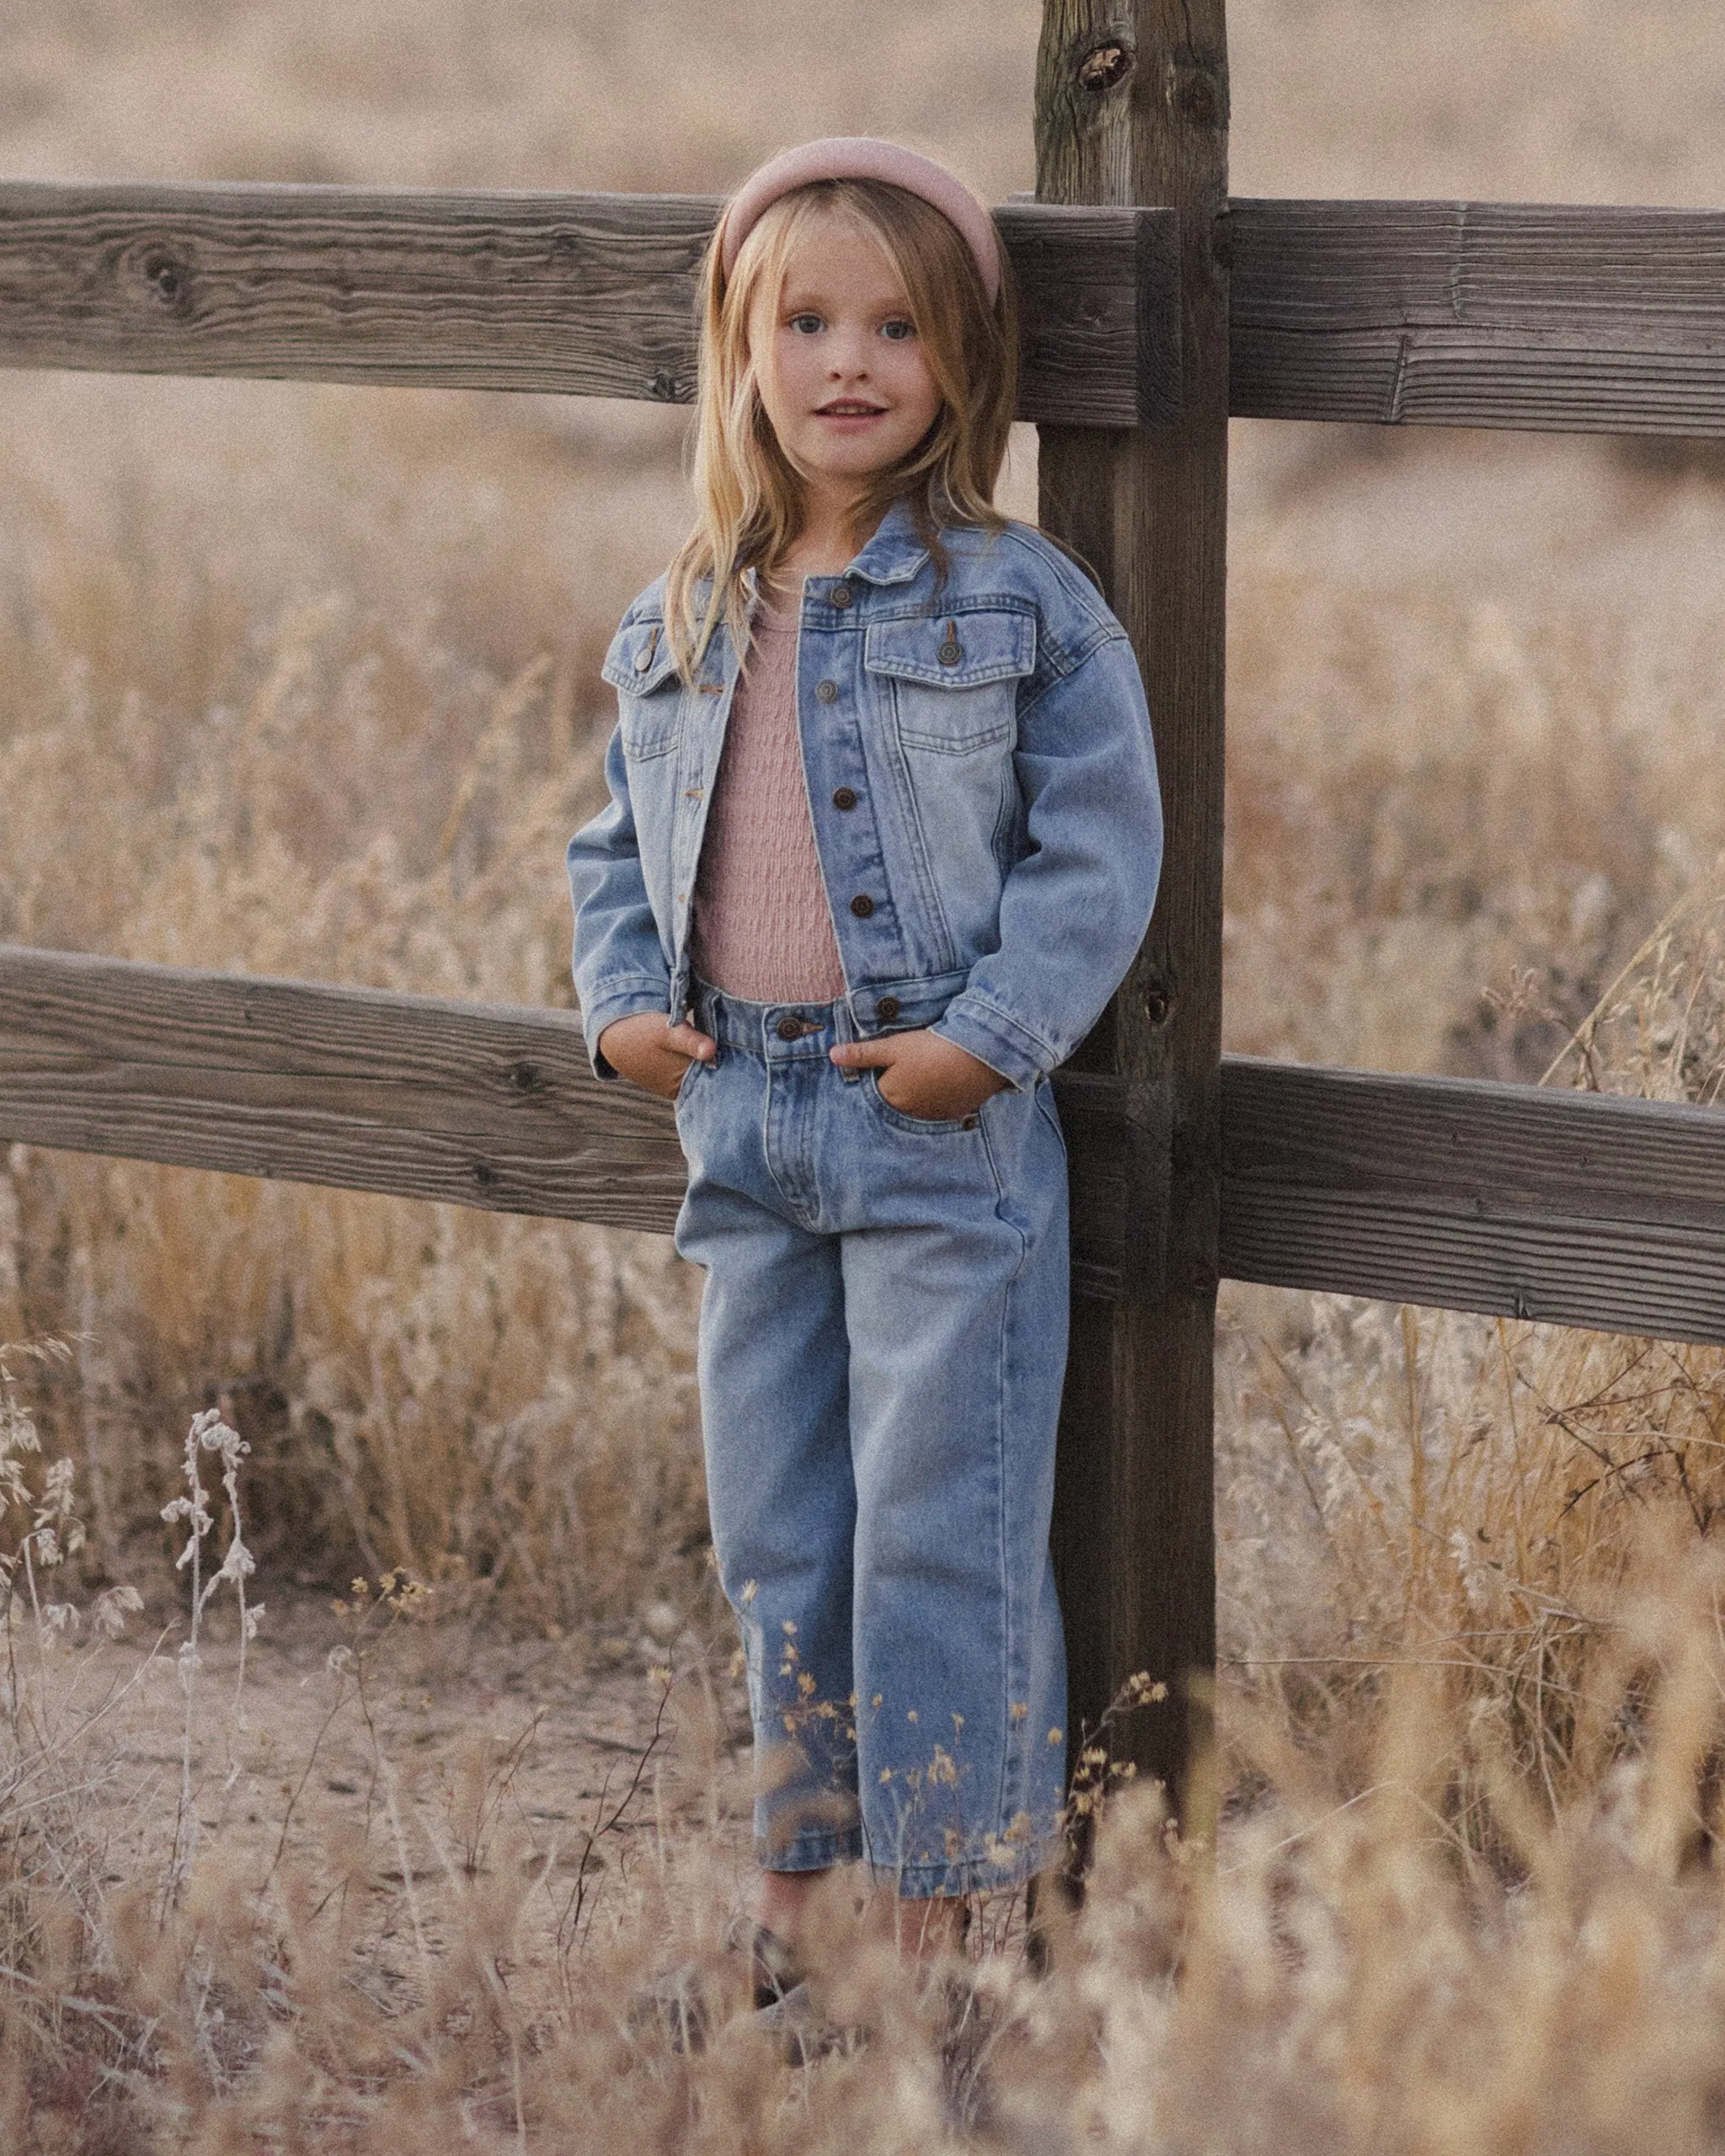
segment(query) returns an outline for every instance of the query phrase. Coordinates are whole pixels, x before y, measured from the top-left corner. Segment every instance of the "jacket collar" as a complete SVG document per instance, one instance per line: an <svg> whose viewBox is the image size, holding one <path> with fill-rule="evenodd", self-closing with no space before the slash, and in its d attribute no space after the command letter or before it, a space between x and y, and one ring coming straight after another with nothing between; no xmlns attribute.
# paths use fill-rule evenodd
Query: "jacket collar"
<svg viewBox="0 0 1725 2156"><path fill-rule="evenodd" d="M892 504L874 534L847 567L846 575L886 587L911 582L929 558L928 549L917 534L909 504L902 499Z"/></svg>

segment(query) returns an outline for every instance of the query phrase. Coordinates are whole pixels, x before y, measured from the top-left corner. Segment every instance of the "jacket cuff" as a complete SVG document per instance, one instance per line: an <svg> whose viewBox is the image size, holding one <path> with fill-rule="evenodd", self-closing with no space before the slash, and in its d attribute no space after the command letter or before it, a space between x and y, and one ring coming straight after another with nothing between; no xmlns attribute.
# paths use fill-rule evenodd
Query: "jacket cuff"
<svg viewBox="0 0 1725 2156"><path fill-rule="evenodd" d="M617 983L608 987L598 1001L580 1006L585 1042L595 1076L604 1082L619 1082L620 1075L600 1052L598 1043L605 1029L618 1020L645 1012L667 1014L669 983L653 983L644 979Z"/></svg>
<svg viewBox="0 0 1725 2156"><path fill-rule="evenodd" d="M931 1031L950 1039L997 1072L1017 1091L1028 1091L1051 1071L1060 1059L1045 1043L979 998L965 993L956 999Z"/></svg>

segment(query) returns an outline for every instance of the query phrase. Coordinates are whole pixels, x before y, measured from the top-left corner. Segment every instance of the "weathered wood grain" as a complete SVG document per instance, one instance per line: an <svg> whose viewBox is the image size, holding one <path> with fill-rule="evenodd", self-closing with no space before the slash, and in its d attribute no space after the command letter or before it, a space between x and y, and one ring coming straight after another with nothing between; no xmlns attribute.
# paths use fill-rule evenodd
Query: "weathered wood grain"
<svg viewBox="0 0 1725 2156"><path fill-rule="evenodd" d="M661 1232L673 1227L686 1177L670 1108L628 1088L593 1078L574 1016L303 982L207 973L0 945L0 1143L18 1142ZM1096 1298L1119 1297L1130 1281L1167 1159L1165 1113L1156 1097L1103 1081L1064 1076L1056 1081L1073 1166L1075 1269Z"/></svg>
<svg viewBox="0 0 1725 2156"><path fill-rule="evenodd" d="M1023 375L1019 416L1048 424L1114 429L1140 424L1159 427L1173 423L1182 406L1178 217L1168 208L1028 203L1007 205L995 213L1019 284Z"/></svg>
<svg viewBox="0 0 1725 2156"><path fill-rule="evenodd" d="M710 197L381 191L323 187L100 185L0 182L0 364L566 392L680 402L693 393L694 273L718 205ZM1243 200L1231 203L1231 410L1238 416L1674 435L1725 433L1725 212L1439 202ZM1171 207L1012 204L996 212L1025 292L1023 416L1053 424L1123 427L1170 420L1180 406L1177 215Z"/></svg>
<svg viewBox="0 0 1725 2156"><path fill-rule="evenodd" d="M580 393L682 403L693 394L697 270L720 205L709 197L390 191L296 186L77 185L0 182L0 365ZM1062 211L1014 204L997 214L1023 289L1025 322L1023 416L1124 428L1171 417L1178 404L1178 243L1172 211Z"/></svg>
<svg viewBox="0 0 1725 2156"><path fill-rule="evenodd" d="M1172 1093L1168 1085L1127 1081L1104 1073L1068 1069L1057 1073L1053 1083L1068 1155L1071 1206L1071 1257L1073 1295L1083 1305L1140 1304L1160 1288L1165 1277L1165 1230L1169 1199Z"/></svg>
<svg viewBox="0 0 1725 2156"><path fill-rule="evenodd" d="M1387 1075L1230 1059L1225 1068L1221 1266L1229 1277L1678 1340L1725 1342L1725 1111L1465 1081Z"/></svg>
<svg viewBox="0 0 1725 2156"><path fill-rule="evenodd" d="M195 972L80 956L0 947L0 1139L661 1231L672 1225L685 1177L669 1110L637 1093L592 1078L573 1017L312 984Z"/></svg>
<svg viewBox="0 0 1725 2156"><path fill-rule="evenodd" d="M1137 1219L1138 1261L1118 1300L1094 1300L1076 1267L1052 1540L1067 1630L1071 1732L1096 1726L1124 1682L1142 1670L1169 1683L1167 1700L1109 1732L1108 1742L1172 1791L1192 1831L1204 1835L1211 1794L1188 1769L1209 1754L1206 1684L1215 1646L1212 1411L1218 1203L1229 274L1222 234L1226 195L1228 77L1223 0L1045 0L1037 83L1038 191L1045 200L1172 203L1181 216L1183 404L1178 424L1130 436L1062 426L1042 430L1041 520L1090 561L1133 642L1147 689L1167 816L1163 882L1147 939L1107 1015L1074 1060L1082 1073L1160 1104L1168 1150L1162 1187Z"/></svg>
<svg viewBox="0 0 1725 2156"><path fill-rule="evenodd" d="M592 1077L573 1015L0 947L0 1143L20 1142L668 1232L685 1177L669 1107ZM1725 1111L1470 1081L1354 1072L1228 1058L1223 1066L1221 1267L1229 1277L1681 1339L1725 1342ZM1071 1158L1075 1266L1095 1294L1141 1307L1145 1245L1154 1246L1167 1195L1168 1092L1103 1071L1066 1070L1055 1081Z"/></svg>
<svg viewBox="0 0 1725 2156"><path fill-rule="evenodd" d="M1232 271L1231 408L1236 416L1585 432L1692 435L1725 434L1725 212L1481 203L1236 200L1230 207Z"/></svg>

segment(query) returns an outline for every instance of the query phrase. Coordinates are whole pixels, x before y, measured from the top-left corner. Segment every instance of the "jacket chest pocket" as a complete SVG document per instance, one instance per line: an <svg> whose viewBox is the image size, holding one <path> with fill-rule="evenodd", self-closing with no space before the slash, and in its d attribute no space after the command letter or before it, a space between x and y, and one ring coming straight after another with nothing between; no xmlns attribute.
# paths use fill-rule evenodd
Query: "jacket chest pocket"
<svg viewBox="0 0 1725 2156"><path fill-rule="evenodd" d="M614 639L601 670L602 678L618 692L621 732L625 754L632 762L647 762L676 750L681 734L684 698L664 625L649 622L625 627Z"/></svg>
<svg viewBox="0 0 1725 2156"><path fill-rule="evenodd" d="M961 757L1013 742L1018 684L1035 666L1035 627L1030 615L1003 610L872 624L865 635L864 664L868 673L880 679L890 695L900 741L906 749Z"/></svg>

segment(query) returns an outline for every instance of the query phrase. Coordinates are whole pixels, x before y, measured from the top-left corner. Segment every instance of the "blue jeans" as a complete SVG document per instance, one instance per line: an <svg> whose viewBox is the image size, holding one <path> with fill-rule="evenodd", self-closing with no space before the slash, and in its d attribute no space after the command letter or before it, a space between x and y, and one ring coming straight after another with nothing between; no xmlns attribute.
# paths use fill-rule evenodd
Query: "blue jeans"
<svg viewBox="0 0 1725 2156"><path fill-rule="evenodd" d="M846 1005L764 1006L699 988L695 1022L719 1043L714 1063L691 1065L676 1104L690 1184L676 1230L679 1251L706 1270L698 1352L708 1492L719 1576L744 1633L756 1755L756 1853L769 1870L805 1872L862 1857L907 1897L963 1893L1012 1883L1053 1854L1065 1765L1065 1660L1049 1547L1056 1428L1066 1347L1068 1256L1065 1155L1049 1086L999 1093L962 1123L912 1119L884 1101L874 1072L841 1073L826 1052L852 1033Z"/></svg>

